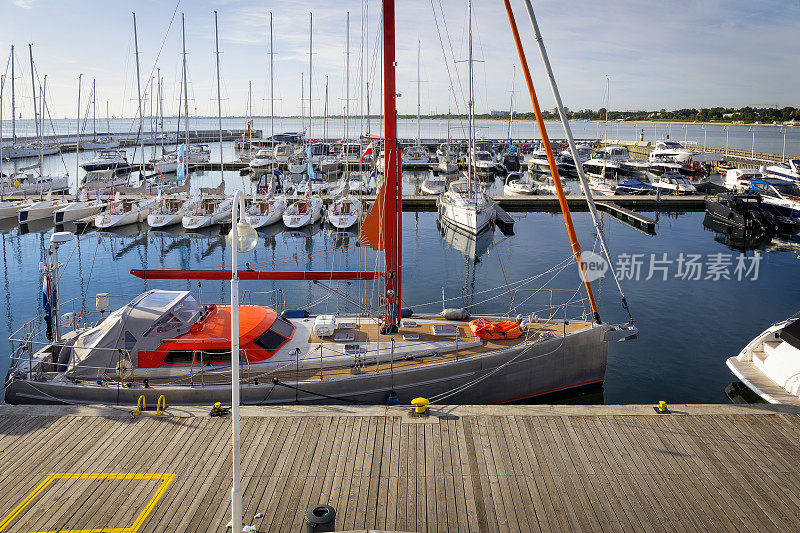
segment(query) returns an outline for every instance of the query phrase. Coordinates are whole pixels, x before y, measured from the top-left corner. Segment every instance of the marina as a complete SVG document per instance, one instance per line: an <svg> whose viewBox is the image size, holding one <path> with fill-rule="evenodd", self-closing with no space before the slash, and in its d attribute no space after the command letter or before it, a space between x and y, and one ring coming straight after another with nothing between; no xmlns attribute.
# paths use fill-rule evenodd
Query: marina
<svg viewBox="0 0 800 533"><path fill-rule="evenodd" d="M606 5L607 24L592 23L591 46L581 46L570 28L592 10L576 3L568 24L529 0L490 5L471 0L412 8L394 0L350 0L340 5L276 6L261 12L241 1L185 11L183 6L103 6L115 22L82 32L101 12L23 1L8 5L7 58L0 70L0 336L9 339L0 361L1 531L50 533L177 531L792 531L800 527L797 459L800 455L800 286L796 282L800 238L800 109L785 104L795 73L764 84L773 56L752 54L760 46L784 53L791 38L750 6L691 10L704 33L671 27L685 51L640 53L669 26L651 23L652 9ZM55 20L64 28L80 13L81 48L52 41ZM723 54L720 28L745 28ZM728 55L740 61L732 78ZM717 105L687 109L685 101Z"/></svg>

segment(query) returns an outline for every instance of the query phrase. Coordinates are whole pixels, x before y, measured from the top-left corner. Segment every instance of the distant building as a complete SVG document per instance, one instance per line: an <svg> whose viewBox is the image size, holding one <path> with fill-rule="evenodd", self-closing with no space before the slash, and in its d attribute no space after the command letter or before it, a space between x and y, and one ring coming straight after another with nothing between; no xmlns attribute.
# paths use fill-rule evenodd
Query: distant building
<svg viewBox="0 0 800 533"><path fill-rule="evenodd" d="M724 113L722 116L722 117L727 119L728 118L732 118L734 115L734 113Z"/></svg>
<svg viewBox="0 0 800 533"><path fill-rule="evenodd" d="M509 113L505 111L500 111L494 110L489 114L492 116L501 116L506 115Z"/></svg>
<svg viewBox="0 0 800 533"><path fill-rule="evenodd" d="M554 115L558 115L559 112L557 107L553 107L555 108L552 108L551 113ZM569 109L568 107L564 107L564 111L565 113L569 113Z"/></svg>

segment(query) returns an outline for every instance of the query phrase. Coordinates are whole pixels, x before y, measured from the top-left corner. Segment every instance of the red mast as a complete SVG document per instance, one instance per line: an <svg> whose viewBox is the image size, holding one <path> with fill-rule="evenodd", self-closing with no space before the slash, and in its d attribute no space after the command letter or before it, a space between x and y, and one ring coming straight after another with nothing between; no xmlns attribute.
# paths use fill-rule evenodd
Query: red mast
<svg viewBox="0 0 800 533"><path fill-rule="evenodd" d="M385 288L384 325L382 329L383 333L394 333L398 330L400 319L402 276L402 167L401 152L397 145L395 64L395 9L394 0L383 0L383 33L384 97L384 161L385 161L382 228L382 240L384 244Z"/></svg>

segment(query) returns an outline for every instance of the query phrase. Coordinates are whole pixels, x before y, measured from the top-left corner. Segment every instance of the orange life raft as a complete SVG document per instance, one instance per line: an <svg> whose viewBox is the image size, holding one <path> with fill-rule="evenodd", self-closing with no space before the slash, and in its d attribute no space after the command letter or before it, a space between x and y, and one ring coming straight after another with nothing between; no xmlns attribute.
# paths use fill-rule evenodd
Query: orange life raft
<svg viewBox="0 0 800 533"><path fill-rule="evenodd" d="M514 339L520 337L522 332L518 323L514 321L505 321L495 322L485 319L477 319L469 322L470 328L475 336L481 339L495 340L510 339Z"/></svg>

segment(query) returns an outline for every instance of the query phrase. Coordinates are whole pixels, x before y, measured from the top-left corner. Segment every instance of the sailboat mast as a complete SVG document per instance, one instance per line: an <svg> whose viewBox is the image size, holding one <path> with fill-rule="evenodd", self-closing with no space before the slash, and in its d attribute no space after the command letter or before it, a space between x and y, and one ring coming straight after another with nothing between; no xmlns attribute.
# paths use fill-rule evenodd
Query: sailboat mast
<svg viewBox="0 0 800 533"><path fill-rule="evenodd" d="M310 146L311 141L312 117L313 119L312 108L312 68L313 62L312 58L313 54L313 13L309 13L310 18L309 19L310 28L309 33L309 83L308 81L309 89L309 107L308 109L309 113L308 134L307 139Z"/></svg>
<svg viewBox="0 0 800 533"><path fill-rule="evenodd" d="M219 55L218 36L218 24L217 20L218 16L216 9L214 12L215 34L216 73L217 80L218 119L219 139L220 161L220 172L222 177L221 181L224 182L223 157L222 123L221 106L221 92L220 69Z"/></svg>
<svg viewBox="0 0 800 533"><path fill-rule="evenodd" d="M38 128L40 133L39 138L39 159L38 164L40 177L43 175L43 159L44 129L45 98L47 75L45 75L43 81L43 85L41 88L41 96L40 100L41 108L40 118L42 127ZM40 194L41 196L43 179L40 183Z"/></svg>
<svg viewBox="0 0 800 533"><path fill-rule="evenodd" d="M109 101L107 101L107 133L110 134L110 120L109 105Z"/></svg>
<svg viewBox="0 0 800 533"><path fill-rule="evenodd" d="M323 137L327 142L328 134L327 128L328 112L328 75L326 75L325 94L324 112L323 131Z"/></svg>
<svg viewBox="0 0 800 533"><path fill-rule="evenodd" d="M421 42L422 41L418 40L418 50L417 73L417 140L417 146L421 146L421 103L420 101L421 97L421 93L420 86L421 88L420 68L421 46Z"/></svg>
<svg viewBox="0 0 800 533"><path fill-rule="evenodd" d="M350 53L349 49L350 41L350 14L348 10L346 14L346 87L345 110L345 123L344 136L345 148L347 151L347 144L349 133L349 107L350 99L349 94L350 84ZM349 170L349 166L345 160L345 168Z"/></svg>
<svg viewBox="0 0 800 533"><path fill-rule="evenodd" d="M133 13L134 38L135 48L136 67L137 85L137 97L138 103L139 123L140 148L141 152L141 161L140 176L144 175L145 166L144 149L144 135L143 122L142 101L140 81L140 69L139 60L138 39L136 19L135 13Z"/></svg>
<svg viewBox="0 0 800 533"><path fill-rule="evenodd" d="M80 142L81 138L80 135L81 101L81 86L82 74L79 74L78 92L77 103L77 116L76 135L76 199L78 194L78 183L79 163L80 159L78 155L80 147Z"/></svg>
<svg viewBox="0 0 800 533"><path fill-rule="evenodd" d="M12 146L16 144L16 133L15 124L16 118L15 95L15 68L14 45L11 45L11 101L12 123Z"/></svg>
<svg viewBox="0 0 800 533"><path fill-rule="evenodd" d="M515 78L516 66L515 63L512 67L512 85L510 101L510 106L508 128L508 139L510 145L512 138L512 133L513 111L514 96L515 88Z"/></svg>
<svg viewBox="0 0 800 533"><path fill-rule="evenodd" d="M252 81L249 81L248 84L248 149L248 153L250 153L252 146Z"/></svg>
<svg viewBox="0 0 800 533"><path fill-rule="evenodd" d="M93 79L92 84L92 94L93 116L93 141L97 141L96 117L96 92L95 94L96 86L96 79Z"/></svg>
<svg viewBox="0 0 800 533"><path fill-rule="evenodd" d="M164 116L163 107L163 81L160 75L160 69L158 69L158 100L159 122L162 153L163 155L164 149L164 125L163 114Z"/></svg>
<svg viewBox="0 0 800 533"><path fill-rule="evenodd" d="M189 148L189 117L188 94L188 83L186 61L185 25L185 17L183 12L182 15L182 65L183 81L184 103L185 142L185 151L188 152ZM185 154L184 161L187 159Z"/></svg>
<svg viewBox="0 0 800 533"><path fill-rule="evenodd" d="M468 148L469 152L468 157L468 185L470 194L472 193L474 176L474 160L475 156L474 137L474 95L473 72L473 54L472 31L472 1L468 0L468 87L469 131Z"/></svg>
<svg viewBox="0 0 800 533"><path fill-rule="evenodd" d="M383 188L383 236L385 280L384 294L386 305L384 309L384 333L393 333L397 331L400 323L400 312L402 297L402 184L401 176L402 170L401 152L398 148L397 137L396 89L395 66L395 9L394 0L383 0L383 28L384 104L385 119L384 124L385 178Z"/></svg>
<svg viewBox="0 0 800 533"><path fill-rule="evenodd" d="M305 94L304 73L301 72L301 89L300 93L301 97L301 128L305 137L306 130L305 119L305 108L304 104L305 100L304 95Z"/></svg>
<svg viewBox="0 0 800 533"><path fill-rule="evenodd" d="M274 81L273 58L274 53L273 50L273 15L270 11L270 35L269 39L270 43L270 98L271 108L270 112L271 124L271 138L274 145L274 134L275 136L274 127Z"/></svg>
<svg viewBox="0 0 800 533"><path fill-rule="evenodd" d="M36 136L39 137L40 136L37 106L36 99L36 92L35 75L33 58L32 51L32 44L29 44L29 52L31 72L31 77L33 100L34 115L36 131Z"/></svg>

